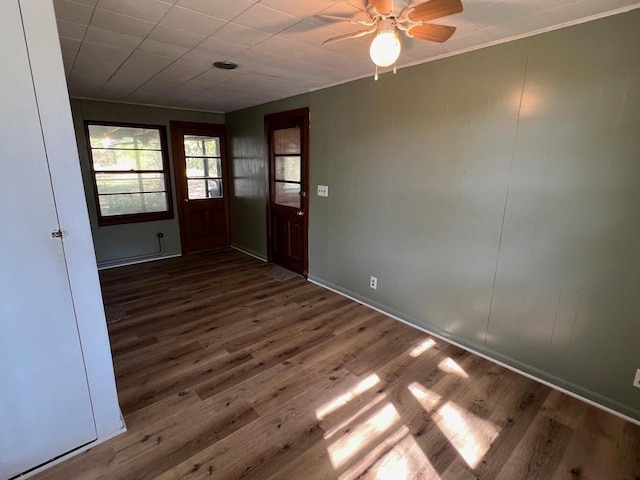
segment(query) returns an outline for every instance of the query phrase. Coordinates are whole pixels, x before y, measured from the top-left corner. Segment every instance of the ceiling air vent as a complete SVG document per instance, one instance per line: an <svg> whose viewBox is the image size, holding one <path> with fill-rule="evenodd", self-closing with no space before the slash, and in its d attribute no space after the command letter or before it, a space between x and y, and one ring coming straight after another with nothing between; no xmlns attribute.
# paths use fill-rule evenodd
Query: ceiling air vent
<svg viewBox="0 0 640 480"><path fill-rule="evenodd" d="M226 70L231 70L235 69L239 66L238 65L232 62L226 61L221 61L213 63L213 67Z"/></svg>

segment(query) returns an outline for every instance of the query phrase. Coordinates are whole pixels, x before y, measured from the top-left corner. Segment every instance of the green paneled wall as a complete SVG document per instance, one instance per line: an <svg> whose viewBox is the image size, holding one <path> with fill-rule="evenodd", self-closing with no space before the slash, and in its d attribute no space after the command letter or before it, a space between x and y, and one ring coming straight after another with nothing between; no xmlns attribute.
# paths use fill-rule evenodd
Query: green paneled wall
<svg viewBox="0 0 640 480"><path fill-rule="evenodd" d="M169 160L171 164L171 141L169 126L170 121L188 121L208 123L224 123L224 115L220 114L133 105L119 103L72 99L71 102L82 172L97 260L99 264L126 262L129 258L153 253L158 251L157 233L164 232L165 256L181 254L179 227L174 192L174 218L170 220L100 227L97 223L97 213L91 177L89 159L83 123L86 120L126 122L145 124L164 125L167 132ZM172 176L173 180L173 166L171 165ZM175 193L175 185L171 186Z"/></svg>
<svg viewBox="0 0 640 480"><path fill-rule="evenodd" d="M264 116L271 113L308 106L309 100L308 95L299 95L282 100L239 111L227 116L228 157L231 182L230 188L232 193L230 208L231 230L231 244L265 260L267 256L266 227L266 178Z"/></svg>
<svg viewBox="0 0 640 480"><path fill-rule="evenodd" d="M385 74L376 82L369 78L312 93L307 96L229 114L236 196L232 198L232 239L239 247L266 254L263 114L309 104L311 111L311 190L318 184L329 185L329 198L310 197L310 278L377 306L400 317L640 420L640 390L631 387L635 370L640 367L640 71L640 11L631 12L529 38ZM377 291L367 287L370 275L378 277Z"/></svg>

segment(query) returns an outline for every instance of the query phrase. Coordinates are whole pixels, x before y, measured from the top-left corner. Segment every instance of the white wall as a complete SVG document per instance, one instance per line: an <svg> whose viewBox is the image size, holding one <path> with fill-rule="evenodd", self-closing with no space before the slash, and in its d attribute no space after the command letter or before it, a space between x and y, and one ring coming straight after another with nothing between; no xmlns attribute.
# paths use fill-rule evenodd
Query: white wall
<svg viewBox="0 0 640 480"><path fill-rule="evenodd" d="M64 232L64 246L70 282L94 413L98 440L111 436L124 429L119 410L111 353L94 251L79 165L73 126L62 61L53 6L50 0L21 0L20 2L38 106L61 228Z"/></svg>

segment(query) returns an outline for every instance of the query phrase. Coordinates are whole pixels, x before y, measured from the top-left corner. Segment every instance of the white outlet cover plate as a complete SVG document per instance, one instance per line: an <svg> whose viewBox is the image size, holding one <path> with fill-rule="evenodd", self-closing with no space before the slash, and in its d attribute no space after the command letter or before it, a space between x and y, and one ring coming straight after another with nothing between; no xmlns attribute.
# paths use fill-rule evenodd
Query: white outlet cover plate
<svg viewBox="0 0 640 480"><path fill-rule="evenodd" d="M377 278L372 276L371 278L370 276L370 288L375 289L377 289Z"/></svg>
<svg viewBox="0 0 640 480"><path fill-rule="evenodd" d="M322 197L328 197L328 186L324 185L318 185L317 188L317 196Z"/></svg>

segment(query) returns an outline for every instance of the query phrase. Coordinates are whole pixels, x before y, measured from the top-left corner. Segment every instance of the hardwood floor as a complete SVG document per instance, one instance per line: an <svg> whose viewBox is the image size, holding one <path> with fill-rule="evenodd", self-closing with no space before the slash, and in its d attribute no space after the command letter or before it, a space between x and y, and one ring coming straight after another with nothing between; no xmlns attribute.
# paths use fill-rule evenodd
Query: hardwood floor
<svg viewBox="0 0 640 480"><path fill-rule="evenodd" d="M640 428L425 334L299 278L280 281L268 277L270 266L238 252L227 250L102 271L101 276L106 306L124 309L127 318L109 325L119 394L128 432L38 475L37 480L106 479L352 479L389 480L428 479L592 479L640 479Z"/></svg>

